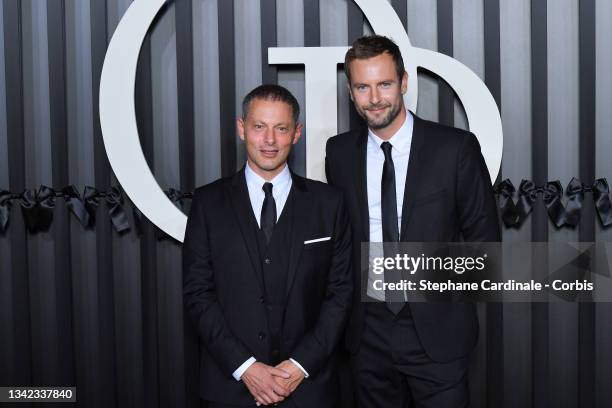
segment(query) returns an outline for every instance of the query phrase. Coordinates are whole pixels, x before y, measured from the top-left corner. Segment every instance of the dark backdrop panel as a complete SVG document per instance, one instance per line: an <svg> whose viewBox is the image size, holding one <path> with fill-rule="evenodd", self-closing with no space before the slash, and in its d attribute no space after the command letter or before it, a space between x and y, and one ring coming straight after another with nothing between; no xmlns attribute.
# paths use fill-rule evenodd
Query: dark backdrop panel
<svg viewBox="0 0 612 408"><path fill-rule="evenodd" d="M126 196L122 205L131 228L119 234L113 227L104 198L95 211L95 225L85 229L69 211L64 198L57 198L49 231L28 233L17 201L13 201L9 226L0 238L0 385L77 385L80 407L201 407L198 396L199 338L182 312L181 246L136 213ZM612 47L612 6L605 0L465 0L391 0L414 45L452 55L476 72L489 87L502 113L505 134L504 161L499 179L510 178L516 186L523 177L539 184L558 178L565 185L573 175L589 183L598 177L612 177L610 130L612 126ZM153 23L140 55L136 89L136 112L143 153L163 190L174 188L184 193L242 167L245 150L236 136L234 120L244 93L261 82L279 83L290 88L304 105L303 68L298 66L267 66L268 46L343 46L372 29L357 6L351 0L169 0ZM0 189L17 194L46 185L59 189L72 184L82 193L86 185L105 191L117 184L105 154L98 117L98 84L107 44L131 0L23 0L0 2ZM474 407L607 407L612 405L612 307L608 304L555 305L541 304L483 304L479 306L481 333L470 371L472 402ZM612 229L599 226L591 201L587 200L578 229L554 229L540 200L521 229L504 229L504 241L611 241ZM467 126L455 94L437 78L422 74L419 79L419 115L446 123ZM343 74L339 72L338 124L341 132L359 120L347 98ZM298 173L305 173L304 141L294 149L290 162ZM178 197L175 204L187 213L190 200ZM347 394L344 406L352 405Z"/></svg>

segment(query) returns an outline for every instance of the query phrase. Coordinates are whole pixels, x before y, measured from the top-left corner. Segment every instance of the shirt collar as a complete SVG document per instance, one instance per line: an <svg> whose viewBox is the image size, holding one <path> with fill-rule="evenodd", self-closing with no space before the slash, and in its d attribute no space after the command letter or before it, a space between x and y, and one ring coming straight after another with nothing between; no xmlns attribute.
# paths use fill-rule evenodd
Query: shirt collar
<svg viewBox="0 0 612 408"><path fill-rule="evenodd" d="M400 153L404 153L409 151L412 137L414 120L411 112L406 109L406 119L398 131L387 141ZM380 148L381 144L385 141L373 133L373 131L368 128L368 136L370 140L376 144L376 146Z"/></svg>
<svg viewBox="0 0 612 408"><path fill-rule="evenodd" d="M291 174L289 168L286 163L283 170L271 180L269 182L273 184L273 194L280 191L286 187L291 180ZM252 169L248 161L245 167L245 176L247 184L257 188L257 190L262 191L262 188L266 180L259 175Z"/></svg>

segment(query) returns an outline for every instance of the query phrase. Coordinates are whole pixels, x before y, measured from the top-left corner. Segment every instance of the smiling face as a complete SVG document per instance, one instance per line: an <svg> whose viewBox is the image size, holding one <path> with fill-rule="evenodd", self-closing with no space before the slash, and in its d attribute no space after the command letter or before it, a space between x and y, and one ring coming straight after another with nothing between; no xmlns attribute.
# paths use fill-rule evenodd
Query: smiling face
<svg viewBox="0 0 612 408"><path fill-rule="evenodd" d="M388 139L400 128L404 121L406 116L403 100L403 95L407 89L407 73L404 72L401 78L398 76L394 61L391 55L385 52L379 55L365 59L356 59L350 62L350 74L349 93L357 111L367 123L368 127L374 131L381 138Z"/></svg>
<svg viewBox="0 0 612 408"><path fill-rule="evenodd" d="M260 98L255 98L249 103L247 117L237 119L237 125L240 137L246 144L248 163L255 172L266 180L270 180L282 171L287 161L292 145L297 143L301 135L302 125L294 121L292 107L286 102Z"/></svg>

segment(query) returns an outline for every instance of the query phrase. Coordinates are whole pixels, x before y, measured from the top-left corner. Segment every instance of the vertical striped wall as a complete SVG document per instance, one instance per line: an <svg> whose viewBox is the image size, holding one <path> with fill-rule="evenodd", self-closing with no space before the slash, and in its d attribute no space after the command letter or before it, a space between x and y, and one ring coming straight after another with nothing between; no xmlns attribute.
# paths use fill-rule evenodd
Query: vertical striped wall
<svg viewBox="0 0 612 408"><path fill-rule="evenodd" d="M160 240L156 228L145 222L141 236L133 230L120 235L112 229L103 205L98 210L96 228L85 231L59 200L50 231L33 235L26 232L18 208L13 207L10 226L0 242L0 385L77 385L79 404L84 407L198 407L198 339L182 314L180 246L169 239ZM573 175L590 182L597 177L612 177L612 3L606 0L390 0L414 45L450 55L467 65L487 84L500 108L505 136L500 179L568 182ZM304 75L302 66L268 66L266 49L272 46L344 46L371 29L358 7L349 0L171 0L161 10L143 46L139 62L136 90L136 111L143 152L161 187L188 190L234 172L245 162L245 151L234 130L243 95L261 82L274 82L290 88L304 107ZM103 190L116 183L103 150L97 109L98 83L106 46L131 0L13 0L0 2L0 188L16 192L44 184L56 187L93 185ZM607 407L612 405L612 307L608 304L483 304L479 306L481 333L470 371L472 402L474 407ZM521 229L504 229L504 241L611 241L612 229L601 230L588 199L579 228L557 230L550 224L541 202ZM418 114L425 118L468 128L460 102L440 79L420 71ZM343 132L358 120L347 96L344 75L338 67L338 128ZM291 165L299 174L305 171L305 143L301 141L291 154Z"/></svg>

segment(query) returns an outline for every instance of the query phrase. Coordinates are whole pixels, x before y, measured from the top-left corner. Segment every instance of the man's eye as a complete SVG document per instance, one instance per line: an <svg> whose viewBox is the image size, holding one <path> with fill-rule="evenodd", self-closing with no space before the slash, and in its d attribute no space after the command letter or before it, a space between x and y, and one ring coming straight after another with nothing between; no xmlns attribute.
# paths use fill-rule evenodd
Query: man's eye
<svg viewBox="0 0 612 408"><path fill-rule="evenodd" d="M279 127L278 130L282 132L284 132L288 131L288 128L284 127Z"/></svg>
<svg viewBox="0 0 612 408"><path fill-rule="evenodd" d="M263 125L259 124L255 124L255 129L262 129L263 127Z"/></svg>
<svg viewBox="0 0 612 408"><path fill-rule="evenodd" d="M357 90L362 91L366 89L366 86L364 85L358 85L357 88Z"/></svg>
<svg viewBox="0 0 612 408"><path fill-rule="evenodd" d="M389 88L391 85L391 83L389 82L383 82L382 85L383 88Z"/></svg>

